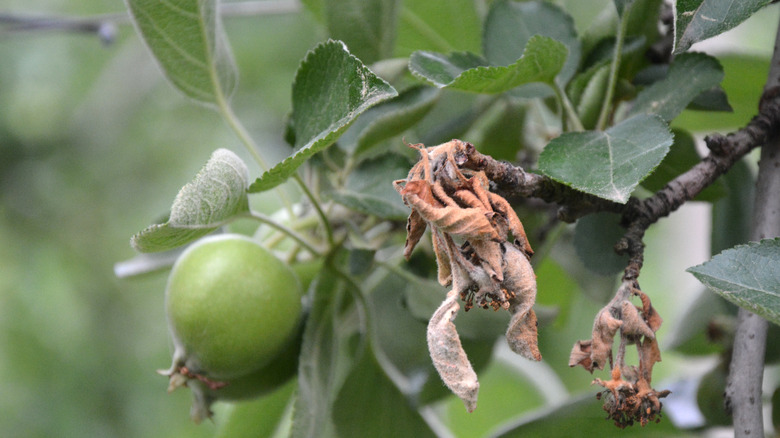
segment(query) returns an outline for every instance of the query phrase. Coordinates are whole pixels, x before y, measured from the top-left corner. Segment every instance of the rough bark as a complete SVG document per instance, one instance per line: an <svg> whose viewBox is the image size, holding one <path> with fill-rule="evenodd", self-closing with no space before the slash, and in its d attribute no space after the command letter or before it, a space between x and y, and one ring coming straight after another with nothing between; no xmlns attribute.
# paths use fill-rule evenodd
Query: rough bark
<svg viewBox="0 0 780 438"><path fill-rule="evenodd" d="M766 320L744 309L740 309L734 343L734 351L730 367L725 400L727 410L732 412L734 425L735 437L760 437L764 436L762 410L762 384L768 324ZM762 147L751 231L751 240L755 241L780 236L780 156L780 138L775 131ZM779 27L771 66L762 101L762 107L777 96L780 89L780 29Z"/></svg>

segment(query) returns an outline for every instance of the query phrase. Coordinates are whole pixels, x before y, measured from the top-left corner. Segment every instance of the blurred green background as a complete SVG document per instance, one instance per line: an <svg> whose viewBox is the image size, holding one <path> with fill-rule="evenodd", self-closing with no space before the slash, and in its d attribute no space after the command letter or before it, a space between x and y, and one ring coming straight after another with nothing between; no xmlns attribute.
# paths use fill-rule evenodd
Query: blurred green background
<svg viewBox="0 0 780 438"><path fill-rule="evenodd" d="M128 238L165 213L180 187L193 177L215 148L227 147L243 155L243 149L215 112L192 104L169 86L130 25L119 25L115 43L104 46L95 35L43 31L0 33L0 437L104 436L211 436L215 426L209 422L196 427L189 419L190 391L166 394L166 379L156 374L155 369L169 367L171 355L163 307L166 273L151 274L143 279L121 280L114 276L113 264L134 256ZM227 25L241 76L234 102L237 111L258 142L287 151L282 138L284 117L290 106L290 88L296 67L308 49L323 37L319 28L304 15L232 18ZM123 2L94 0L56 1L4 1L0 11L35 16L63 15L84 16L125 11Z"/></svg>
<svg viewBox="0 0 780 438"><path fill-rule="evenodd" d="M130 25L120 25L114 43L105 46L95 35L43 31L0 33L0 437L105 436L140 437L213 436L215 424L208 422L196 427L189 419L190 392L165 393L167 381L153 371L169 366L171 353L163 309L164 272L124 281L114 276L114 263L134 257L128 238L164 214L181 186L192 178L214 149L226 146L253 163L216 113L194 104L169 87ZM290 87L299 62L310 47L327 36L309 14L230 18L225 24L241 77L233 102L236 112L258 142L280 156L290 151L283 140L284 119L290 108ZM702 288L684 269L709 258L709 207L694 203L650 229L643 282L666 321L660 336L672 331ZM729 115L686 113L677 123L699 130L725 130L743 125L752 115L764 80L777 16L777 9L737 29L762 28L760 37L748 34L750 54L721 58L727 75L724 85L737 112ZM483 419L465 416L460 401L450 399L447 419L466 435L470 425L488 424L495 410L529 409L562 400L555 397L544 399L537 392L545 383L506 385L502 375L517 373L498 361L480 380L497 391L494 400L484 395ZM84 16L125 11L120 1L4 0L1 12ZM561 344L562 361L575 340L586 338L598 304L577 293L573 316L562 329L542 336L542 342ZM706 364L679 359L671 351L657 368L657 378L686 375ZM578 289L565 274L543 266L539 270L540 291L556 282ZM591 376L577 370L559 376L568 386L587 391ZM508 406L502 396L527 392L528 398ZM602 422L599 409L592 418Z"/></svg>

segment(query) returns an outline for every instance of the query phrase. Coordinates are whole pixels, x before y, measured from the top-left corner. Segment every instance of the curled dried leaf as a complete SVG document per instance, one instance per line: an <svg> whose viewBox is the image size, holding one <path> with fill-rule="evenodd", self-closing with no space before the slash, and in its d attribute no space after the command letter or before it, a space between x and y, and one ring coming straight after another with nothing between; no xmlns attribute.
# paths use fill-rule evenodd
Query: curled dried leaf
<svg viewBox="0 0 780 438"><path fill-rule="evenodd" d="M468 240L475 239L483 239L498 240L499 236L491 225L483 209L454 207L455 206L439 207L432 205L413 193L404 194L404 200L413 208L432 226L446 233L458 236Z"/></svg>
<svg viewBox="0 0 780 438"><path fill-rule="evenodd" d="M623 301L622 306L622 325L621 330L624 335L633 336L644 336L653 339L655 335L653 331L643 319L640 315L636 307L630 301Z"/></svg>
<svg viewBox="0 0 780 438"><path fill-rule="evenodd" d="M652 306L650 298L646 294L640 290L634 288L634 293L638 294L643 305L642 308L642 312L645 320L650 328L653 332L657 332L661 325L663 320L656 310Z"/></svg>
<svg viewBox="0 0 780 438"><path fill-rule="evenodd" d="M580 340L575 343L570 354L569 363L569 367L573 367L580 365L590 372L593 373L593 363L591 359L592 347L592 340Z"/></svg>
<svg viewBox="0 0 780 438"><path fill-rule="evenodd" d="M505 244L504 249L504 281L501 285L513 295L509 300L509 311L513 314L506 334L507 342L513 351L528 359L539 361L542 357L538 347L537 319L532 307L535 301L537 289L536 278L530 263L525 254L511 244Z"/></svg>
<svg viewBox="0 0 780 438"><path fill-rule="evenodd" d="M536 276L529 260L515 245L505 243L502 247L504 251L504 256L503 273L504 279L501 285L503 288L522 298L522 303L529 308L534 304L537 291Z"/></svg>
<svg viewBox="0 0 780 438"><path fill-rule="evenodd" d="M487 211L491 211L488 203L487 207L473 192L466 190L457 190L454 194L454 198L460 202L464 206L472 208L481 208Z"/></svg>
<svg viewBox="0 0 780 438"><path fill-rule="evenodd" d="M404 254L407 259L427 227L431 226L433 246L438 266L438 279L441 285L452 285L452 289L444 303L435 313L428 326L429 349L436 368L449 388L464 401L469 412L475 408L478 388L476 377L462 349L453 321L459 307L455 300L459 297L466 302L465 310L472 308L475 301L483 308L507 309L513 314L506 335L508 343L515 352L532 360L542 360L537 344L537 318L532 309L536 295L536 280L529 259L533 253L520 220L505 199L489 191L490 182L484 172L460 169L468 160L469 151L473 152L474 146L458 139L436 146L408 145L420 152L420 160L409 172L407 179L394 182L394 187L413 211L409 218ZM510 232L514 238L514 242L506 242Z"/></svg>
<svg viewBox="0 0 780 438"><path fill-rule="evenodd" d="M591 367L598 369L603 369L607 361L612 362L612 346L615 335L618 329L622 326L623 322L613 317L609 308L605 307L599 313L596 318L593 329L592 336Z"/></svg>
<svg viewBox="0 0 780 438"><path fill-rule="evenodd" d="M494 193L488 193L491 205L494 211L499 214L507 221L509 229L513 236L515 242L525 253L530 258L534 253L528 240L522 223L515 212L506 200L502 197Z"/></svg>
<svg viewBox="0 0 780 438"><path fill-rule="evenodd" d="M427 336L429 351L435 368L448 388L463 401L468 411L472 412L476 407L479 384L475 373L464 351L453 322L460 307L456 300L456 295L451 293L433 315L428 325Z"/></svg>
<svg viewBox="0 0 780 438"><path fill-rule="evenodd" d="M487 210L492 211L489 188L489 182L486 175L482 171L476 172L467 180L467 187L471 189L471 191L479 200L482 206ZM493 194L495 196L501 196Z"/></svg>
<svg viewBox="0 0 780 438"><path fill-rule="evenodd" d="M504 280L503 267L502 268L504 256L499 243L494 241L486 240L474 240L469 243L479 263L492 279L499 283Z"/></svg>
<svg viewBox="0 0 780 438"><path fill-rule="evenodd" d="M655 363L661 361L661 357L660 350L658 346L658 342L654 339L645 338L638 346L640 371L641 378L645 379L648 383L652 381L652 369Z"/></svg>
<svg viewBox="0 0 780 438"><path fill-rule="evenodd" d="M438 282L443 286L447 286L452 283L452 276L451 259L447 247L447 243L437 230L432 231L432 239L433 247L437 262L438 270Z"/></svg>
<svg viewBox="0 0 780 438"><path fill-rule="evenodd" d="M444 239L447 244L448 252L451 259L451 269L453 273L453 289L456 293L461 295L470 293L474 291L488 292L497 290L497 286L493 279L482 266L471 262L470 246L466 245L466 253L463 252L453 241L449 235L444 234Z"/></svg>
<svg viewBox="0 0 780 438"><path fill-rule="evenodd" d="M404 248L404 256L406 260L409 260L412 252L423 235L427 227L427 224L422 217L418 214L416 210L412 210L407 221L407 236Z"/></svg>
<svg viewBox="0 0 780 438"><path fill-rule="evenodd" d="M542 356L538 348L537 318L533 309L522 315L518 313L513 314L509 327L506 333L506 338L509 346L514 352L530 360L540 361Z"/></svg>

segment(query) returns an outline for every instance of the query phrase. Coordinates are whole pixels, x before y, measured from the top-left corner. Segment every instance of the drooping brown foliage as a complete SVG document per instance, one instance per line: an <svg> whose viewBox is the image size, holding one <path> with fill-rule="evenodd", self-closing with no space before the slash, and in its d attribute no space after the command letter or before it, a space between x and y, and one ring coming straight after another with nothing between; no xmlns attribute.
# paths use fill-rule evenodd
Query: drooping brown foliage
<svg viewBox="0 0 780 438"><path fill-rule="evenodd" d="M408 259L427 228L431 229L433 247L437 259L439 284L453 287L428 324L428 344L433 363L446 385L463 400L469 412L476 407L478 382L459 340L453 321L458 308L457 297L464 301L466 311L476 305L483 308L506 309L513 315L506 333L507 342L513 351L531 360L542 360L537 344L537 318L532 308L536 295L536 279L529 260L533 253L520 220L505 198L489 191L489 181L483 172L460 168L467 160L467 149L473 146L458 139L428 149L421 144L409 145L420 152L420 159L404 180L395 181L394 186L412 211L408 220L404 255Z"/></svg>
<svg viewBox="0 0 780 438"><path fill-rule="evenodd" d="M662 405L659 399L667 396L670 391L656 391L651 386L653 364L662 360L655 335L663 320L652 306L649 297L640 290L630 281L624 281L613 299L597 315L595 319L591 339L576 342L571 352L569 365L573 367L579 365L591 372L595 369L603 369L608 361L611 368L611 380L605 381L597 378L592 382L606 388L596 396L604 402L603 408L618 427L623 428L638 422L644 427L649 421L659 421ZM626 345L636 344L639 360L638 367L625 365L625 353ZM612 348L614 339L619 331L620 335L617 359L613 360ZM635 296L639 298L643 306L638 307L629 300Z"/></svg>

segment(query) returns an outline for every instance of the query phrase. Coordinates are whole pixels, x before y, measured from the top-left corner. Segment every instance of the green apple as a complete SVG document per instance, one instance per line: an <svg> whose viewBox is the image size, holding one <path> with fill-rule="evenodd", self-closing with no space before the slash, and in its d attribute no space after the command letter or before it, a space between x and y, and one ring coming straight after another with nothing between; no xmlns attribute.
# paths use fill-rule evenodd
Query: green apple
<svg viewBox="0 0 780 438"><path fill-rule="evenodd" d="M170 375L178 373L190 379L194 376L204 382L222 382L245 376L264 367L277 357L292 340L302 315L302 289L296 276L290 268L266 249L246 236L226 234L207 237L196 242L179 257L170 275L166 291L166 311L175 349ZM172 387L180 386L172 378Z"/></svg>

